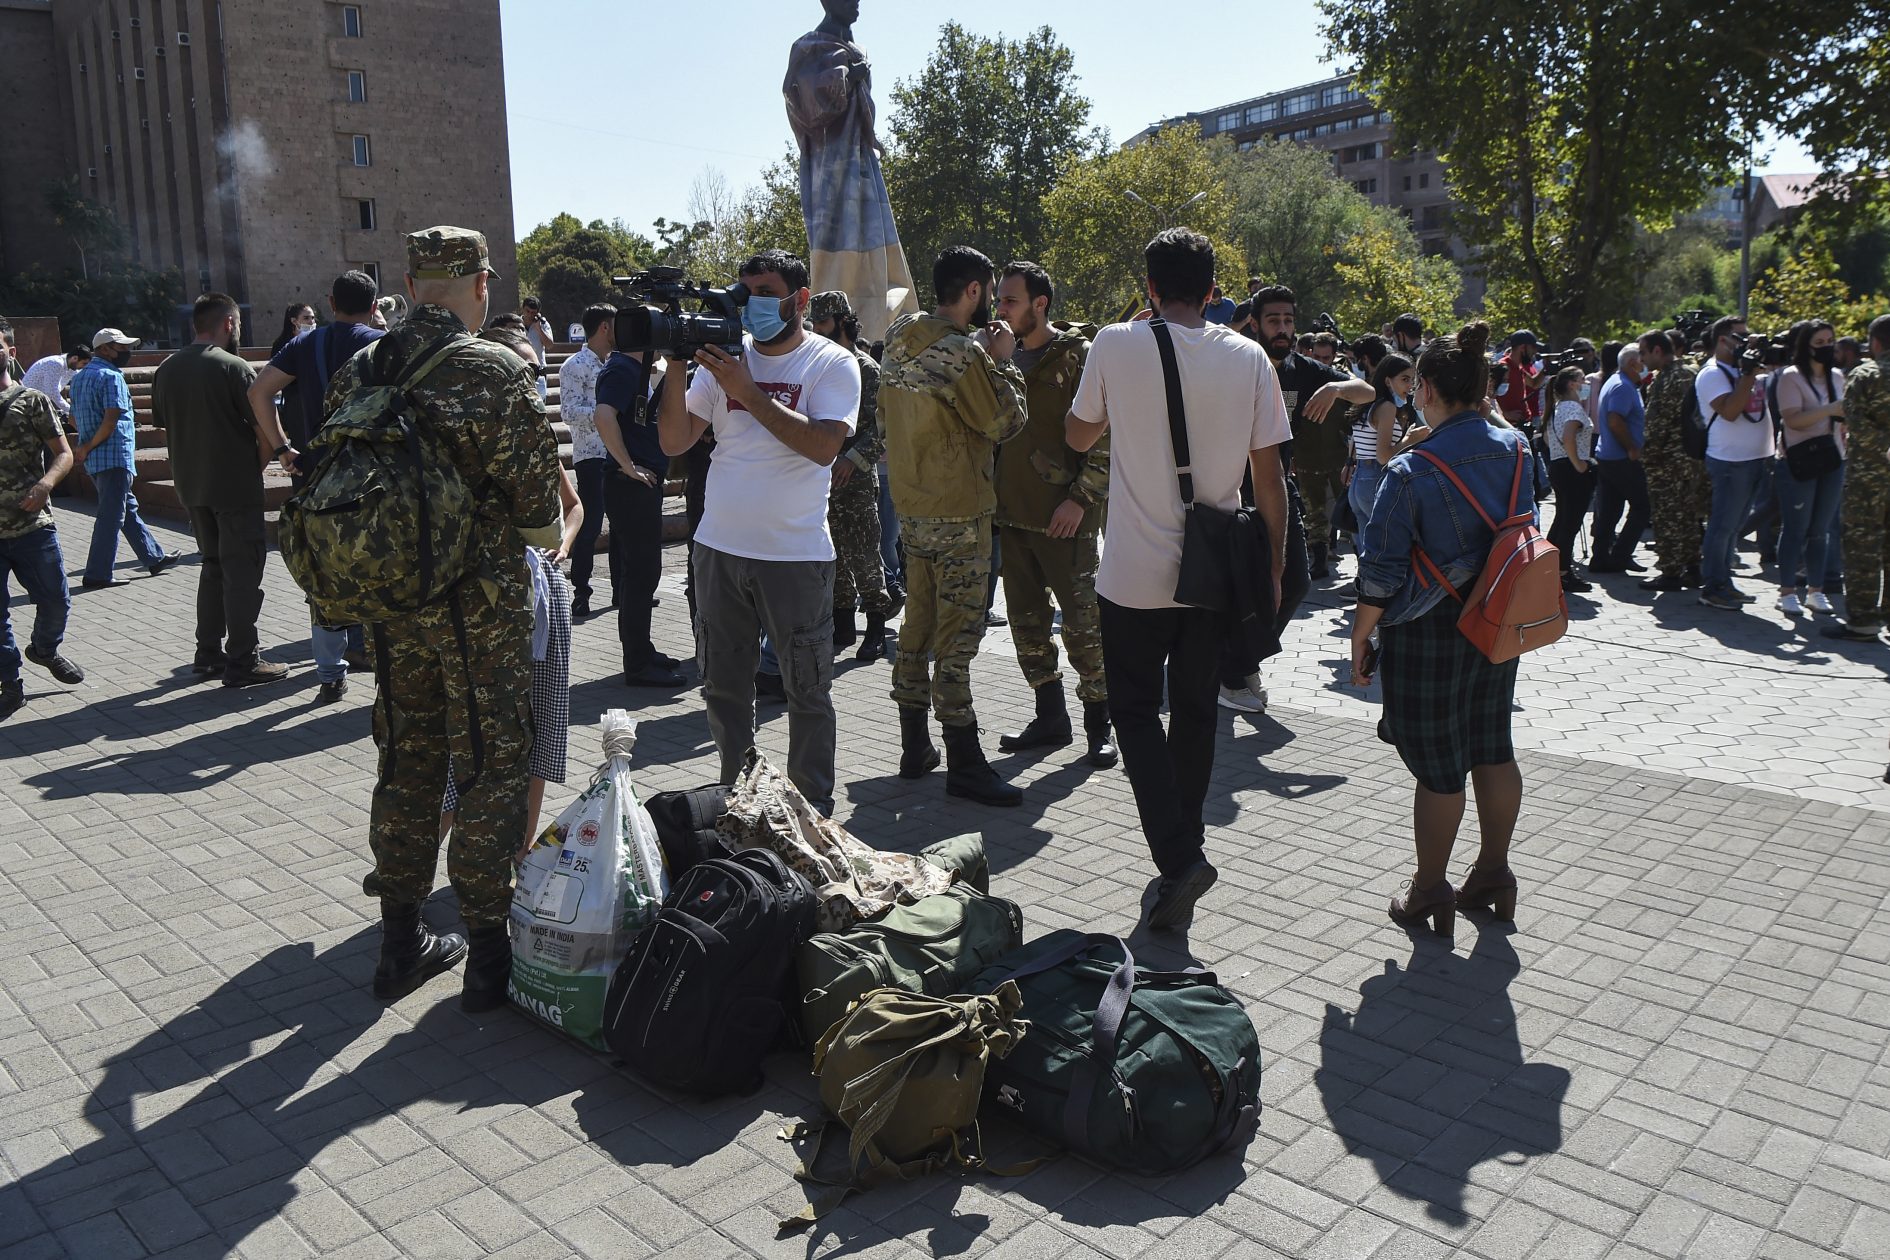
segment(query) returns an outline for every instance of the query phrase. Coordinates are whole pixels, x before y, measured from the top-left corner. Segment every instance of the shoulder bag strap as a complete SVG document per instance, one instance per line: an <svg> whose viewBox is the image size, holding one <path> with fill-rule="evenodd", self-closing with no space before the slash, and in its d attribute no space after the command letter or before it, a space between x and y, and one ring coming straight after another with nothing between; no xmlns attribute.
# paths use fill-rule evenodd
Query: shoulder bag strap
<svg viewBox="0 0 1890 1260"><path fill-rule="evenodd" d="M1181 501L1185 509L1193 506L1194 498L1190 450L1186 431L1185 412L1177 361L1171 335L1165 320L1156 317L1147 321L1156 341L1162 366L1166 390L1169 425Z"/></svg>

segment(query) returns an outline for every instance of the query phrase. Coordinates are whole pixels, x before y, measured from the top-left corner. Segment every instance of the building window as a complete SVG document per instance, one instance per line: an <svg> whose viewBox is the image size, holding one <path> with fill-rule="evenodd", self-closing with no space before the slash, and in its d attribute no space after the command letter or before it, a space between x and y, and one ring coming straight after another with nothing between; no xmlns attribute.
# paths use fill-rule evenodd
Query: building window
<svg viewBox="0 0 1890 1260"><path fill-rule="evenodd" d="M1419 189L1428 189L1429 185L1429 173L1422 173L1419 177Z"/></svg>
<svg viewBox="0 0 1890 1260"><path fill-rule="evenodd" d="M375 231L377 227L375 204L373 199L359 199L357 205L359 226L362 231Z"/></svg>
<svg viewBox="0 0 1890 1260"><path fill-rule="evenodd" d="M368 137L364 135L353 135L352 140L352 156L353 164L358 167L366 167L371 165L371 157Z"/></svg>
<svg viewBox="0 0 1890 1260"><path fill-rule="evenodd" d="M357 269L365 273L379 286L381 281L381 269L380 264L373 262L364 262L357 265Z"/></svg>
<svg viewBox="0 0 1890 1260"><path fill-rule="evenodd" d="M1376 195L1378 188L1378 181L1374 178L1355 181L1354 185L1358 192L1367 196Z"/></svg>
<svg viewBox="0 0 1890 1260"><path fill-rule="evenodd" d="M1310 111L1318 107L1318 94L1309 92L1286 98L1281 104L1281 112L1283 116L1291 116L1296 114Z"/></svg>
<svg viewBox="0 0 1890 1260"><path fill-rule="evenodd" d="M1215 127L1216 132L1223 132L1233 130L1239 125L1240 115L1238 111L1228 111L1220 114L1216 120Z"/></svg>
<svg viewBox="0 0 1890 1260"><path fill-rule="evenodd" d="M350 5L342 8L344 37L353 38L360 38L362 34L362 22L361 7Z"/></svg>
<svg viewBox="0 0 1890 1260"><path fill-rule="evenodd" d="M352 70L347 72L347 100L352 103L360 103L365 102L365 72Z"/></svg>
<svg viewBox="0 0 1890 1260"><path fill-rule="evenodd" d="M1407 175L1403 177L1403 192L1409 192L1412 190L1412 177Z"/></svg>

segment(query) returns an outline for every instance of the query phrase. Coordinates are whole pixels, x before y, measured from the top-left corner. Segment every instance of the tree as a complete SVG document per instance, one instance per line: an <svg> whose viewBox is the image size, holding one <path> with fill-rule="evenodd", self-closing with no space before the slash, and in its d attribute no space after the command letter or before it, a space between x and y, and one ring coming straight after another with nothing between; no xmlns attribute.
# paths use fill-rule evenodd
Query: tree
<svg viewBox="0 0 1890 1260"><path fill-rule="evenodd" d="M1337 270L1339 255L1330 247L1361 232L1371 217L1372 204L1349 183L1336 175L1329 154L1289 141L1265 140L1244 153L1227 149L1222 156L1223 174L1232 197L1231 230L1253 275L1293 288L1303 310L1317 311L1338 305L1341 280Z"/></svg>
<svg viewBox="0 0 1890 1260"><path fill-rule="evenodd" d="M1821 211L1837 219L1853 212L1879 209L1890 202L1890 188L1882 174L1890 164L1890 134L1884 127L1878 104L1890 90L1890 0L1853 0L1840 6L1839 22L1830 25L1821 11L1815 23L1808 22L1801 38L1787 46L1791 51L1787 64L1799 89L1780 125L1787 133L1801 133L1807 147L1826 173L1819 182Z"/></svg>
<svg viewBox="0 0 1890 1260"><path fill-rule="evenodd" d="M1144 247L1161 229L1181 223L1205 234L1215 246L1217 267L1224 287L1247 275L1247 266L1230 228L1232 205L1223 183L1226 142L1204 142L1197 127L1167 127L1143 142L1069 165L1043 203L1049 243L1041 258L1058 287L1061 311L1075 317L1106 323L1145 295ZM1200 193L1206 196L1181 209ZM1140 201L1127 197L1132 190Z"/></svg>
<svg viewBox="0 0 1890 1260"><path fill-rule="evenodd" d="M1870 319L1888 309L1885 296L1856 295L1843 278L1829 242L1820 236L1811 236L1759 276L1750 290L1749 323L1755 331L1780 332L1793 323L1803 320L1823 319L1831 321L1841 335L1865 336Z"/></svg>
<svg viewBox="0 0 1890 1260"><path fill-rule="evenodd" d="M1415 313L1429 327L1443 327L1453 314L1463 283L1457 264L1446 256L1424 256L1404 217L1386 207L1374 207L1364 224L1331 255L1339 296L1333 306L1337 322L1349 333L1375 332L1405 312Z"/></svg>
<svg viewBox="0 0 1890 1260"><path fill-rule="evenodd" d="M590 226L564 228L554 240L534 249L535 289L554 328L562 328L579 318L586 306L609 299L614 293L612 278L636 268L640 260L626 252L622 233L598 222Z"/></svg>
<svg viewBox="0 0 1890 1260"><path fill-rule="evenodd" d="M81 280L90 278L92 261L101 255L116 254L123 246L123 233L112 210L107 206L82 195L77 176L47 186L45 194L46 209L53 222L65 230L78 255Z"/></svg>
<svg viewBox="0 0 1890 1260"><path fill-rule="evenodd" d="M1452 190L1462 204L1458 225L1493 281L1525 284L1533 313L1554 343L1580 333L1595 304L1595 279L1614 248L1640 223L1659 228L1698 205L1711 185L1728 179L1744 148L1731 137L1751 135L1761 120L1780 118L1802 80L1786 50L1821 46L1844 20L1849 7L1827 0L1746 6L1733 21L1723 6L1700 0L1654 0L1626 7L1592 0L1320 0L1333 47L1357 61L1362 87L1394 118L1399 147L1435 149L1445 160Z"/></svg>
<svg viewBox="0 0 1890 1260"><path fill-rule="evenodd" d="M608 240L625 266L635 266L655 255L657 247L648 237L629 229L620 219L609 221L598 219L585 224L569 213L561 213L532 230L518 245L518 267L521 292L532 293L539 289L543 270L549 261L574 237L581 233L587 234L587 241L599 237ZM593 247L588 244L579 247L581 253Z"/></svg>
<svg viewBox="0 0 1890 1260"><path fill-rule="evenodd" d="M929 289L930 261L946 245L965 244L979 249L1001 265L1010 259L1042 257L1051 239L1045 199L1063 167L1100 150L1105 137L1088 127L1090 102L1077 92L1072 54L1046 25L1019 41L973 35L954 21L943 26L938 44L918 78L896 84L887 136L886 177L902 241L921 289Z"/></svg>

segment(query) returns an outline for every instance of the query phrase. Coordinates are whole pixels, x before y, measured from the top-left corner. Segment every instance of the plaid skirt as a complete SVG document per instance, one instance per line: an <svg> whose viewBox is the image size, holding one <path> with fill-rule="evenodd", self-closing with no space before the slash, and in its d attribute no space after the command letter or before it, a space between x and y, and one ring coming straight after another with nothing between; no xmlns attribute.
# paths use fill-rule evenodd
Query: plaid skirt
<svg viewBox="0 0 1890 1260"><path fill-rule="evenodd" d="M549 594L547 644L544 659L533 661L530 672L530 697L534 731L527 764L531 777L562 784L567 778L570 707L569 665L572 641L571 605L573 594L569 579L558 565L546 563L544 568ZM441 813L455 812L458 801L456 779L450 772Z"/></svg>
<svg viewBox="0 0 1890 1260"><path fill-rule="evenodd" d="M1450 602L1410 622L1382 626L1380 670L1385 704L1380 736L1394 745L1419 784L1442 795L1463 792L1469 771L1475 766L1503 764L1515 759L1510 728L1518 661L1493 664L1456 628L1458 605Z"/></svg>

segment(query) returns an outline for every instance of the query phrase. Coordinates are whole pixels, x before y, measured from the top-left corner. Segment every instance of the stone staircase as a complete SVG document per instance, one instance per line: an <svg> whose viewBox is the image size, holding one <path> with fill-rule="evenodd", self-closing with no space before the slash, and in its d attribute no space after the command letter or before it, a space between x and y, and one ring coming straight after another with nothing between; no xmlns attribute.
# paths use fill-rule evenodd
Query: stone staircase
<svg viewBox="0 0 1890 1260"><path fill-rule="evenodd" d="M124 371L137 418L134 489L142 511L151 516L185 522L189 516L177 493L164 429L150 423L152 382L157 368L168 355L167 350L135 353ZM561 420L558 369L579 347L560 343L549 350L546 410L559 446L560 460L568 469L573 464L570 428ZM294 491L289 478L272 462L264 472L266 530L273 543L281 505ZM677 541L687 536L687 525L680 511L681 481L671 481L665 494L674 498L676 510L665 512L664 542ZM93 489L82 468L75 468L65 482L76 494L95 498ZM244 347L239 354L258 367L270 358L266 347ZM598 537L597 551L608 549L608 525Z"/></svg>

